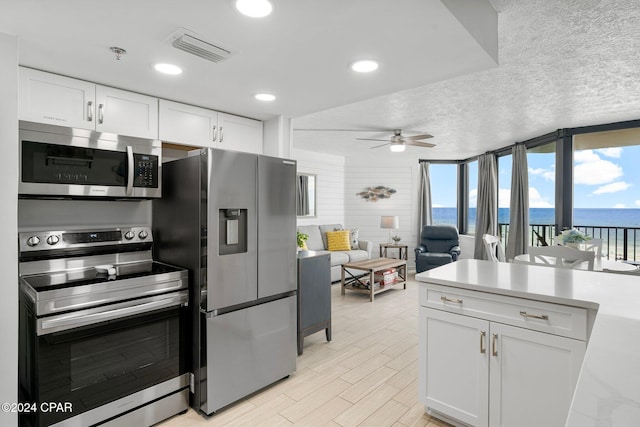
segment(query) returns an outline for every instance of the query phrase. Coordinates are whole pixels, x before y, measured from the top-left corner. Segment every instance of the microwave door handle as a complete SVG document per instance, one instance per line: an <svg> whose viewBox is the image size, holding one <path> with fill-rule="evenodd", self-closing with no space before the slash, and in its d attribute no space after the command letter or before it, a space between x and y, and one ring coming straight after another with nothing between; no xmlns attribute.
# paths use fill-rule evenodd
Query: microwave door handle
<svg viewBox="0 0 640 427"><path fill-rule="evenodd" d="M133 150L132 146L127 146L126 148L128 167L126 193L127 196L133 196L134 172L134 159Z"/></svg>

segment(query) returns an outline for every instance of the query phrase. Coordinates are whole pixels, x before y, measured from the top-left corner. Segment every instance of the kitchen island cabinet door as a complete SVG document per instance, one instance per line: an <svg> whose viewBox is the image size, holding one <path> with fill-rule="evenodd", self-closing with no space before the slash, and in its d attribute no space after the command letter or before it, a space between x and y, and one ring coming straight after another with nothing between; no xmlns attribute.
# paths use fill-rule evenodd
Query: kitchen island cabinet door
<svg viewBox="0 0 640 427"><path fill-rule="evenodd" d="M92 130L95 128L95 84L33 69L19 67L19 119L27 121Z"/></svg>
<svg viewBox="0 0 640 427"><path fill-rule="evenodd" d="M159 139L165 142L201 147L213 147L215 138L217 138L218 128L217 130L218 112L202 108L161 99L159 106Z"/></svg>
<svg viewBox="0 0 640 427"><path fill-rule="evenodd" d="M97 104L96 115L96 131L150 139L158 139L158 99L153 97L109 87L96 85L96 100Z"/></svg>
<svg viewBox="0 0 640 427"><path fill-rule="evenodd" d="M584 356L586 342L492 322L491 327L490 396L490 426L549 427L564 426Z"/></svg>
<svg viewBox="0 0 640 427"><path fill-rule="evenodd" d="M438 412L437 416L442 418L442 414L464 422L472 426L486 427L488 423L489 375L489 349L488 345L489 321L450 313L442 311L420 307L419 314L420 353L419 358L419 398L429 410Z"/></svg>
<svg viewBox="0 0 640 427"><path fill-rule="evenodd" d="M232 115L224 113L218 113L218 121L219 129L217 141L218 148L260 154L263 152L263 123L260 121Z"/></svg>

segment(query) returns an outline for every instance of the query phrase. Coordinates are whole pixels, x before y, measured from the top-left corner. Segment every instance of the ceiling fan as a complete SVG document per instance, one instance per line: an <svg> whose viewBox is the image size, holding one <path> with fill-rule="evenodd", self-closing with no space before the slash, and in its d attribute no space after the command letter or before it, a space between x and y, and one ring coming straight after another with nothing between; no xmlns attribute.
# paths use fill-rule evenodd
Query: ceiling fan
<svg viewBox="0 0 640 427"><path fill-rule="evenodd" d="M435 144L424 142L420 142L419 140L431 138L434 136L427 134L410 136L402 136L402 129L393 129L393 135L388 139L357 138L357 140L378 141L390 141L383 144L369 148L373 149L389 145L392 152L400 152L404 151L407 145L428 148L434 147Z"/></svg>

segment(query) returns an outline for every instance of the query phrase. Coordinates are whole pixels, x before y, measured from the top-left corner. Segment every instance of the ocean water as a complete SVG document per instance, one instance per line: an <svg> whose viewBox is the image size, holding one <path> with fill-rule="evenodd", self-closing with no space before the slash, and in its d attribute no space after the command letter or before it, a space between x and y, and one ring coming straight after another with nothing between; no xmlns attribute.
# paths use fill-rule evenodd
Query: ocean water
<svg viewBox="0 0 640 427"><path fill-rule="evenodd" d="M595 227L640 227L640 209L616 209L594 208L576 208L574 211L574 224L580 226ZM543 225L553 224L555 220L554 208L531 208L529 211L529 223ZM457 208L433 208L434 223L457 224ZM498 211L498 223L509 223L509 208L500 208ZM469 209L469 224L471 228L475 228L476 214L476 208Z"/></svg>

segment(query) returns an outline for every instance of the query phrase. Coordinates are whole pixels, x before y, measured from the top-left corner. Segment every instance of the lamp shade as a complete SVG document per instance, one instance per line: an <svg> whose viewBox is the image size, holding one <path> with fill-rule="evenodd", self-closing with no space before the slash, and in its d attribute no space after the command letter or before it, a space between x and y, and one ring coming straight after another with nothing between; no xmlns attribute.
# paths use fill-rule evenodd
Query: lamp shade
<svg viewBox="0 0 640 427"><path fill-rule="evenodd" d="M381 216L381 220L380 225L381 228L390 229L398 229L399 227L399 217L397 216Z"/></svg>

